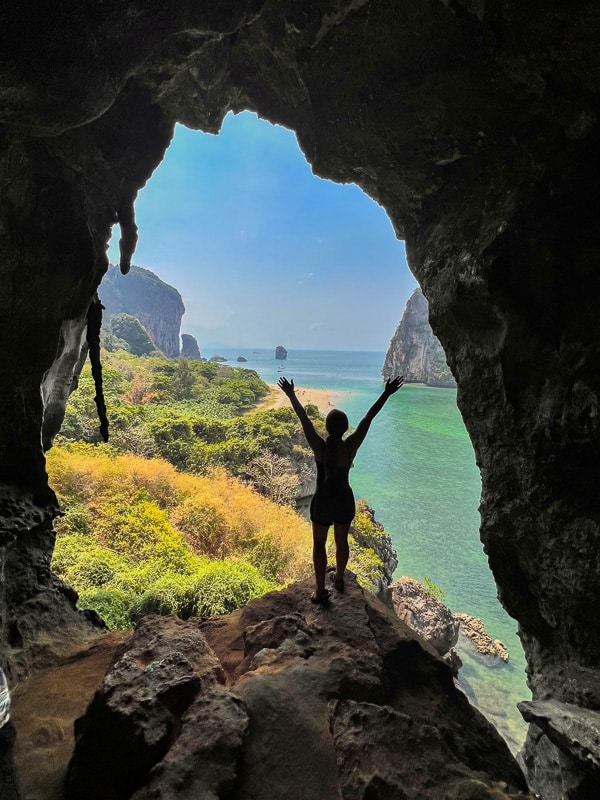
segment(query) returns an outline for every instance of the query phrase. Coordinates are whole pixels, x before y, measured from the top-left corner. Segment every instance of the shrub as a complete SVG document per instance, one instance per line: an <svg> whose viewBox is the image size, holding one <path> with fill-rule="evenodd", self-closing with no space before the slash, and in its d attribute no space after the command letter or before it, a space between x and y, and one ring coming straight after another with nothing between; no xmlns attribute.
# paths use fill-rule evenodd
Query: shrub
<svg viewBox="0 0 600 800"><path fill-rule="evenodd" d="M91 609L96 611L110 629L125 630L131 627L129 616L129 610L131 603L131 597L116 588L94 588L80 593L78 604L79 610Z"/></svg>
<svg viewBox="0 0 600 800"><path fill-rule="evenodd" d="M159 580L132 603L129 615L131 621L135 623L148 614L176 614L184 619L194 616L212 616L228 613L275 588L274 584L263 579L255 568L246 563L211 562L191 576L166 575Z"/></svg>

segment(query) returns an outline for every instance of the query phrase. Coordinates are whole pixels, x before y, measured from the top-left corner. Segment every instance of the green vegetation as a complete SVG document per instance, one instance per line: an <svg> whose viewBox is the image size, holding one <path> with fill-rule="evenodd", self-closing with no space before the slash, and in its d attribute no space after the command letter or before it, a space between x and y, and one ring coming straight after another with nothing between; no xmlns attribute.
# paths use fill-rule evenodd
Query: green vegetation
<svg viewBox="0 0 600 800"><path fill-rule="evenodd" d="M141 324L137 318L125 313L121 313L112 317L110 324L110 334L118 340L125 342L128 348L129 352L136 356L145 356L156 352L156 348L146 330Z"/></svg>
<svg viewBox="0 0 600 800"><path fill-rule="evenodd" d="M148 613L209 616L228 612L269 591L312 574L309 524L292 510L299 490L313 464L299 422L291 408L255 410L257 404L269 389L254 371L211 363L166 358L146 345L138 320L121 318L104 340L113 350L103 352L104 389L110 427L109 445L100 444L94 399L95 391L89 368L85 368L69 401L62 429L47 457L50 482L59 497L64 515L56 522L57 538L52 568L79 593L79 608L95 610L111 628L128 628ZM359 511L350 539L352 568L365 588L377 589L383 565L375 550L383 529ZM317 428L324 429L324 422L316 406L306 407Z"/></svg>
<svg viewBox="0 0 600 800"><path fill-rule="evenodd" d="M433 583L429 578L425 576L421 582L424 587L425 587L426 593L430 595L434 599L438 600L440 602L444 603L445 594L443 590L438 586Z"/></svg>
<svg viewBox="0 0 600 800"><path fill-rule="evenodd" d="M221 470L208 477L182 474L164 461L117 454L106 445L68 444L48 452L48 473L65 513L56 523L57 536L52 568L80 593L80 608L93 608L113 627L128 627L146 613L176 613L185 618L191 614L208 615L225 613L289 581L310 574L309 550L310 532L308 524L290 509L272 503Z"/></svg>

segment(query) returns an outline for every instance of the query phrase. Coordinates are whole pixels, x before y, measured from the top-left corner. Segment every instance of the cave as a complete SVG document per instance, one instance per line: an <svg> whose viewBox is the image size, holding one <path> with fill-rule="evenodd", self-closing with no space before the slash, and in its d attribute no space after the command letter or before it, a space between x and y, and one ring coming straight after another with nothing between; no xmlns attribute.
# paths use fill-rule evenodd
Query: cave
<svg viewBox="0 0 600 800"><path fill-rule="evenodd" d="M94 623L73 613L73 591L58 582L49 569L57 504L44 468L44 448L56 430L86 343L88 313L107 264L106 249L113 225L120 225L121 270L127 272L137 239L133 202L163 157L177 123L216 134L226 113L247 110L294 131L315 175L342 183L353 182L386 209L398 237L405 240L409 265L429 302L431 326L443 345L458 387L458 402L482 476L481 536L502 604L518 622L533 700L522 707L531 728L523 756L531 787L549 799L595 797L599 781L600 644L599 473L600 305L599 163L600 7L594 1L522 3L511 0L325 0L312 3L248 0L227 3L109 0L103 3L19 4L2 10L2 139L0 375L0 546L3 570L2 662L16 678L49 661L58 640Z"/></svg>

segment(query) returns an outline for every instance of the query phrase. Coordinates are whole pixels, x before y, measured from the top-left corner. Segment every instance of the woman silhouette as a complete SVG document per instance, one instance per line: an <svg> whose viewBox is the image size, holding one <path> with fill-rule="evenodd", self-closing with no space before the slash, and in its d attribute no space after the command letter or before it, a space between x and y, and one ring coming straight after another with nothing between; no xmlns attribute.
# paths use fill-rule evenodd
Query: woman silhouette
<svg viewBox="0 0 600 800"><path fill-rule="evenodd" d="M382 408L389 397L401 388L404 382L403 377L388 379L381 395L368 411L353 433L344 440L342 436L348 429L348 418L344 412L334 409L326 415L327 439L318 434L295 393L294 382L281 377L277 383L289 399L301 423L306 439L313 452L317 468L316 490L310 508L313 536L313 561L316 583L316 589L311 598L314 603L327 604L330 592L325 588L325 577L327 565L326 544L329 529L333 523L336 551L336 569L334 577L334 586L339 592L344 592L344 574L349 557L348 532L355 513L354 495L349 483L348 474L356 453L366 436L372 421Z"/></svg>

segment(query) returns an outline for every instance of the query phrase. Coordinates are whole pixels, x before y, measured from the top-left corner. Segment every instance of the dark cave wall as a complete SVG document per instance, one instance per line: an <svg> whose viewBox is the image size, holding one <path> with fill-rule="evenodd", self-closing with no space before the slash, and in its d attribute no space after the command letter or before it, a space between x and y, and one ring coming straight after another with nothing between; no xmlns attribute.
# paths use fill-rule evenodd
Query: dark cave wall
<svg viewBox="0 0 600 800"><path fill-rule="evenodd" d="M44 20L29 30L11 10L2 11L7 68L0 79L4 88L0 254L1 305L0 330L0 481L49 504L40 439L43 410L39 385L56 356L63 321L83 314L106 268L105 247L111 225L122 222L126 262L136 238L129 212L136 195L163 156L176 121L216 133L226 111L248 109L293 129L316 174L342 182L355 182L387 210L399 236L406 239L409 262L428 299L432 328L443 344L458 384L459 405L473 443L483 482L481 535L505 606L520 623L534 697L600 709L598 563L598 392L600 348L599 236L595 213L599 183L600 10L595 2L549 3L540 8L516 2L355 0L309 4L293 2L155 3L146 1L85 8L74 3Z"/></svg>

